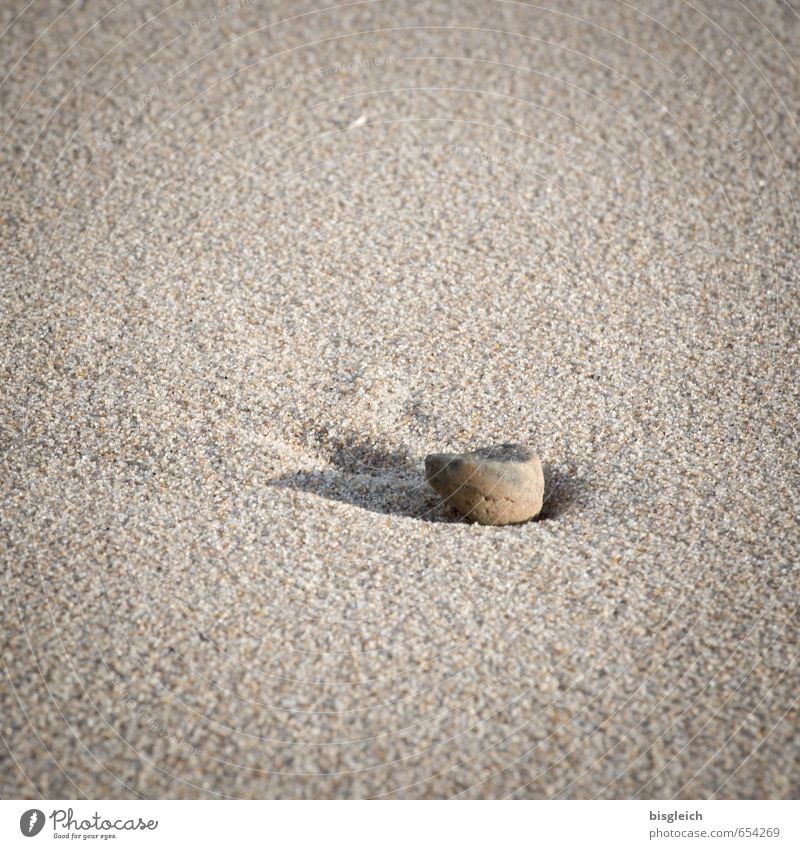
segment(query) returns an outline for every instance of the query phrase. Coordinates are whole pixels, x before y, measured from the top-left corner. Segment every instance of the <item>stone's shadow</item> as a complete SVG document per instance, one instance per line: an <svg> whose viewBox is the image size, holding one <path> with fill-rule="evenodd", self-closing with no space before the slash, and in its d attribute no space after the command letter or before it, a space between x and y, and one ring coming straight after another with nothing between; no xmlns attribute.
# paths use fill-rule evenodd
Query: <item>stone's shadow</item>
<svg viewBox="0 0 800 849"><path fill-rule="evenodd" d="M306 436L313 445L315 453L332 468L321 470L300 471L271 481L272 486L303 491L379 513L407 516L426 521L456 523L466 521L458 513L444 504L441 498L427 484L421 463L413 459L404 448L391 447L376 441L374 437L353 433L332 433L328 427L319 427Z"/></svg>
<svg viewBox="0 0 800 849"><path fill-rule="evenodd" d="M579 476L567 466L543 463L545 486L542 509L536 521L545 521L559 518L570 509L577 500L580 494L586 490L588 485L586 479Z"/></svg>
<svg viewBox="0 0 800 849"><path fill-rule="evenodd" d="M301 471L270 481L272 486L303 491L379 513L406 516L429 522L462 523L467 520L443 503L441 497L427 485L420 463L393 468L371 469L351 472L334 469L319 471Z"/></svg>

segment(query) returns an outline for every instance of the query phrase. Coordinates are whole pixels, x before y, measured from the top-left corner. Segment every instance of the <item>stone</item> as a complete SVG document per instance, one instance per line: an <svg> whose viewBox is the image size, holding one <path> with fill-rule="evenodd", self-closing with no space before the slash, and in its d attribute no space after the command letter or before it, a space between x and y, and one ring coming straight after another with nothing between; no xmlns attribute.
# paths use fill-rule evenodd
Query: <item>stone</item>
<svg viewBox="0 0 800 849"><path fill-rule="evenodd" d="M425 457L426 480L448 503L465 516L482 524L501 525L524 522L536 516L542 508L544 489L544 477L540 458L527 447L516 444L503 444L478 449L468 453L456 454L431 454Z"/></svg>

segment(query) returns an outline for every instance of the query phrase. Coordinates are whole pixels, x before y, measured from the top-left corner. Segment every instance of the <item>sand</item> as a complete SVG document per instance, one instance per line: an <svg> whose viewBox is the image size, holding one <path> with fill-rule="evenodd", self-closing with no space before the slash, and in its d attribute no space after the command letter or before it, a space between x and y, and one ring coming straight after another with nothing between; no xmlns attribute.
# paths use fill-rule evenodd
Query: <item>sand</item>
<svg viewBox="0 0 800 849"><path fill-rule="evenodd" d="M360 2L326 9L308 2L40 3L2 5L2 343L0 495L3 570L0 793L4 797L786 798L800 795L797 453L800 230L797 217L800 12L794 2L560 2L540 7L510 2ZM541 520L505 529L468 524L447 512L424 482L423 456L497 442L529 444L545 461L546 501Z"/></svg>

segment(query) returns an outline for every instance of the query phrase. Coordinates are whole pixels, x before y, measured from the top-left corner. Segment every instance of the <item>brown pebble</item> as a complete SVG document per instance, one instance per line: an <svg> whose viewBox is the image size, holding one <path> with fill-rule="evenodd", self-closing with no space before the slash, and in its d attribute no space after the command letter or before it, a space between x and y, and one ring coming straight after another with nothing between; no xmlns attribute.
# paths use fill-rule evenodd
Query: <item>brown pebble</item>
<svg viewBox="0 0 800 849"><path fill-rule="evenodd" d="M543 503L544 479L540 458L524 445L504 444L481 448L471 452L460 454L430 454L425 459L426 477L429 484L451 505L462 514L482 524L500 525L524 522L536 516L540 511Z"/></svg>

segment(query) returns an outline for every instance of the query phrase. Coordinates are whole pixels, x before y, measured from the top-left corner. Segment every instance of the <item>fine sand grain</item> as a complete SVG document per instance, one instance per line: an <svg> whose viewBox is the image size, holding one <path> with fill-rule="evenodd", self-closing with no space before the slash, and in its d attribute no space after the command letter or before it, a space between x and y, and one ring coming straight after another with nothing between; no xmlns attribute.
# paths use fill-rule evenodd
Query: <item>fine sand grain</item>
<svg viewBox="0 0 800 849"><path fill-rule="evenodd" d="M2 122L0 500L3 563L0 793L4 797L796 797L800 794L797 487L800 23L797 2L500 2L357 2L325 9L311 2L9 2L0 7ZM545 463L545 504L540 520L504 528L469 525L447 511L424 481L423 457L504 442L528 444Z"/></svg>

